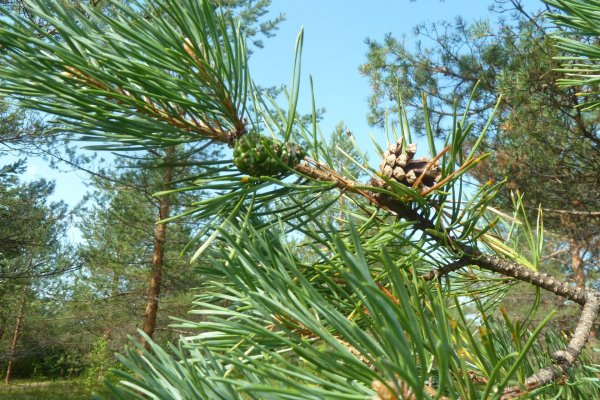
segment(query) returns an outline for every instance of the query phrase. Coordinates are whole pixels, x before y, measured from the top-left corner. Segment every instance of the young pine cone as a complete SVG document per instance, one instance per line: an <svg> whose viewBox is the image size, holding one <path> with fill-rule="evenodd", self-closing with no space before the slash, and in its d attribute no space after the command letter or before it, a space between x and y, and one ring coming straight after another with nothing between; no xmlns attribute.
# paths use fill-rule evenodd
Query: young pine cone
<svg viewBox="0 0 600 400"><path fill-rule="evenodd" d="M416 144L409 144L403 147L403 140L392 144L383 152L383 159L379 166L383 176L408 186L412 186L419 176L424 173L424 175L419 184L419 187L431 187L440 179L441 171L438 161L430 165L430 160L426 158L418 160L413 159L417 149Z"/></svg>
<svg viewBox="0 0 600 400"><path fill-rule="evenodd" d="M295 167L305 157L305 152L301 146L297 144L289 142L284 143L276 139L255 133L247 133L236 141L233 152L233 162L240 172L253 176L281 176L289 173L289 169Z"/></svg>

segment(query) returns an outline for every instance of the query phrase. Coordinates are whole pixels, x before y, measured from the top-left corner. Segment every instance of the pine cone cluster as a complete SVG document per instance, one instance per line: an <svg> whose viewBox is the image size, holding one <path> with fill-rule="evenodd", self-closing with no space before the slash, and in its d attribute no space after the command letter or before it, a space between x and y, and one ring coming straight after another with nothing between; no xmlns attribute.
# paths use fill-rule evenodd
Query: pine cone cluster
<svg viewBox="0 0 600 400"><path fill-rule="evenodd" d="M430 163L431 160L425 157L417 160L414 159L417 149L416 144L409 144L405 146L402 140L390 145L383 153L383 159L379 166L382 175L397 182L411 187L422 173L424 175L419 184L420 187L431 187L440 179L441 173L441 169L438 162ZM383 181L377 180L374 184L381 187L385 185Z"/></svg>
<svg viewBox="0 0 600 400"><path fill-rule="evenodd" d="M301 146L290 142L284 143L278 140L255 133L248 133L237 140L234 147L233 156L233 162L240 172L253 176L280 176L289 172L286 166L293 169L305 157L305 153Z"/></svg>

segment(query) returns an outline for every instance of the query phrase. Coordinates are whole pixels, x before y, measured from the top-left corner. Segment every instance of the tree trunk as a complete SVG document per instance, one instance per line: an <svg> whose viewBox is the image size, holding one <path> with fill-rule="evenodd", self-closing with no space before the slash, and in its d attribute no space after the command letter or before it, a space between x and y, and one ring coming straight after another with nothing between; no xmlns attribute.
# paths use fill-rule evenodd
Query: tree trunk
<svg viewBox="0 0 600 400"><path fill-rule="evenodd" d="M25 285L23 289L22 295L13 336L13 338L10 349L8 363L6 371L5 379L5 383L9 385L11 377L12 370L16 354L16 350L19 338L21 337L22 326L28 289L28 285Z"/></svg>
<svg viewBox="0 0 600 400"><path fill-rule="evenodd" d="M586 284L586 278L583 263L582 253L583 247L581 243L577 241L572 240L569 245L569 251L571 258L571 267L573 272L573 276L577 287L585 288Z"/></svg>
<svg viewBox="0 0 600 400"><path fill-rule="evenodd" d="M165 243L167 236L167 225L163 223L155 225L154 244L152 262L151 275L147 292L147 301L142 329L151 339L156 329L157 314L160 298L163 273L165 248ZM165 191L170 189L173 176L173 168L168 165L171 161L175 150L174 146L166 149L164 161L167 166L163 167L162 184L161 190ZM170 202L169 196L162 196L158 199L159 205L158 216L157 221L165 219L169 216ZM149 344L144 340L142 340L144 347L149 349Z"/></svg>

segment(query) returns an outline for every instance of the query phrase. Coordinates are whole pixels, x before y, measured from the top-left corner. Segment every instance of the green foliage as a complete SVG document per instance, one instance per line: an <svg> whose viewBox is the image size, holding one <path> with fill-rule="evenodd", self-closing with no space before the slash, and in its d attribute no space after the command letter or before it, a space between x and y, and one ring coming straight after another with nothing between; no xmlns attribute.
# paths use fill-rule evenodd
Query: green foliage
<svg viewBox="0 0 600 400"><path fill-rule="evenodd" d="M357 146L352 148L360 158L344 150L353 166L359 167L371 180L370 184L352 181L349 168L339 173L328 164L334 157L331 147L319 140L315 109L308 125L296 112L299 86L302 33L298 37L291 90L283 92L288 103L285 109L255 89L249 78L245 46L238 26L217 15L207 2L165 0L140 3L137 12L113 2L120 15L109 20L89 9L89 20L58 5L47 6L34 0L38 17L51 21L62 40L48 34L41 40L26 38L27 29L38 29L26 20L0 21L7 85L1 90L16 91L33 107L55 113L68 128L82 130L85 139L106 140L105 149L161 151L182 143L198 142L197 154L207 150L206 143L220 142L238 146L235 158L252 151L258 160L265 154L253 146L261 145L277 154L275 139L246 135L246 116L252 132L271 133L273 138L301 142L308 156L294 168L294 176L245 176L228 160L192 162L199 171L182 175L181 186L168 187L157 195L205 194L167 223L193 216L208 222L195 232L195 242L203 242L192 258L211 260L198 268L204 278L191 317L177 321L184 335L165 350L145 336L149 350L136 340L120 360L125 370L115 371L120 383L110 384L111 398L301 399L470 398L499 398L507 387L523 384L533 373L552 363L555 350L565 348L564 336L553 332L543 335L555 313L547 309L534 325L537 302L520 322L494 313L498 300L508 292L507 279L473 269L483 258L517 263L531 277L542 259L541 223L531 224L519 202L512 217L491 207L503 184L491 181L467 191L468 175L489 155L484 154L486 135L494 127L489 115L472 123L469 110L485 101L471 86L462 115L453 109L451 128L440 152L436 153L436 119L421 96L425 109L421 123L440 174L426 188L395 181L366 165ZM598 371L583 354L583 364L569 369L569 385L551 381L523 395L571 399L600 397ZM322 220L338 201L326 196L339 188L352 198L361 196L342 225ZM411 138L406 112L401 108L399 132L391 132L409 143ZM25 83L34 81L36 65L49 83L26 88ZM514 247L515 226L519 224L526 247ZM469 59L458 57L460 71L470 73ZM500 47L484 53L487 61L499 56Z"/></svg>
<svg viewBox="0 0 600 400"><path fill-rule="evenodd" d="M120 10L120 19L105 15L91 8L83 14L57 3L47 4L32 2L32 11L41 19L57 26L52 36L31 21L12 15L13 20L0 22L4 30L16 33L5 36L10 42L1 43L4 49L6 76L12 76L2 87L33 108L57 116L55 131L77 132L85 140L109 140L112 144L101 145L97 148L123 151L155 148L168 142L172 145L194 142L196 155L215 142L230 142L247 131L246 124L252 125L252 131L268 131L275 137L282 133L285 140L300 142L310 140L307 132L291 132L297 117L295 112L298 84L288 97L290 108L286 114L273 101L255 97L259 93L250 83L246 66L246 47L240 31L227 24L227 18L205 20L213 10L209 2L148 2L138 10L115 2L111 3L115 10ZM242 176L229 160L211 160L205 159L194 163L203 172L186 177L191 186L176 190L198 190L217 193L213 198L197 201L188 212L200 219L220 221L236 209L238 195L251 196L270 184L253 180L240 181ZM255 196L257 207L262 206L265 213L272 200L272 194ZM144 18L141 8L152 15L156 11L161 17L155 20ZM289 218L293 217L301 207L297 204L289 206ZM72 18L78 21L74 26L63 25L60 21ZM282 199L291 188L283 186L277 195ZM32 31L43 39L34 39L35 46L29 46ZM249 115L249 104L253 101L254 114ZM309 186L306 191L316 191L319 187ZM197 236L200 240L207 232L202 230ZM46 53L54 54L49 58L37 56ZM219 182L214 180L216 171L220 173ZM136 27L136 34L129 32L132 26ZM102 97L102 105L93 100ZM299 36L298 51L303 43ZM29 74L31 79L20 79ZM29 62L37 59L34 66Z"/></svg>
<svg viewBox="0 0 600 400"><path fill-rule="evenodd" d="M561 0L555 1L547 0L546 3L564 13L551 15L552 20L564 30L557 33L558 47L567 54L557 58L565 63L559 71L565 74L565 78L558 80L559 84L568 87L576 86L581 91L576 94L587 100L579 106L586 110L592 110L600 105L598 86L600 82L599 76L600 72L600 56L596 40L600 33L600 7L597 2L589 1L569 1Z"/></svg>
<svg viewBox="0 0 600 400"><path fill-rule="evenodd" d="M48 197L54 192L54 183L41 179L25 183L19 181L18 174L23 173L25 169L24 159L13 164L3 166L0 184L0 216L5 222L0 229L0 279L31 275L35 274L32 266L21 265L17 266L11 261L19 257L20 264L28 264L22 258L40 256L35 253L45 253L44 247L55 248L66 228L66 220L68 213L64 203L48 203ZM47 262L37 269L51 268Z"/></svg>
<svg viewBox="0 0 600 400"><path fill-rule="evenodd" d="M25 399L46 400L61 400L65 399L74 400L89 400L93 393L89 391L81 384L81 381L73 379L74 380L40 381L31 382L21 381L13 385L0 384L0 397L4 400L21 400Z"/></svg>
<svg viewBox="0 0 600 400"><path fill-rule="evenodd" d="M593 7L587 2L547 2L573 14L562 14L555 19L567 30L555 32L553 27L545 21L543 12L533 12L520 7L521 2L496 1L490 18L470 23L460 18L450 21L418 25L415 29L416 41L402 40L389 35L380 41L369 40L368 60L361 67L361 72L369 78L373 91L370 101L370 123L384 125L386 113L395 111L400 103L410 110L417 110L409 121L419 134L431 129L435 135L446 138L455 125L452 119L455 113L468 113L473 123L473 136L467 139L467 144L477 141L479 128L490 122L487 135L479 145L479 150L491 154L490 160L472 169L473 175L479 182L508 180L504 190L500 191L495 205L506 211L512 210L511 193L522 192L524 207L531 219L536 219L539 207L543 208L545 225L555 236L546 244L554 246L553 251L561 254L578 249L583 265L579 270L569 257L562 257L562 272L574 274L579 285L587 278L593 282L598 261L598 222L596 210L600 210L597 167L600 163L598 128L599 116L598 112L583 112L584 101L577 91L592 90L593 84L577 88L562 84L563 73L573 73L560 68L561 60L570 60L573 68L593 68L593 57L579 63L568 58L571 53L565 46L566 42L594 48L593 36L586 36L581 24L593 24L595 14L583 15ZM429 118L430 128L420 116L426 108ZM428 94L425 103L421 96L422 91ZM488 119L495 108L495 119ZM588 34L593 35L593 28L588 28Z"/></svg>
<svg viewBox="0 0 600 400"><path fill-rule="evenodd" d="M15 149L22 151L31 151L36 147L32 145L43 136L43 132L41 119L31 111L21 109L15 106L12 101L6 98L0 98L0 155L16 153Z"/></svg>
<svg viewBox="0 0 600 400"><path fill-rule="evenodd" d="M151 1L143 7L151 15L161 16L144 18L138 10L124 5L112 4L119 12L119 19L106 15L95 9L87 7L84 13L57 2L50 4L31 2L31 11L55 28L50 34L36 23L9 13L2 23L4 28L22 33L8 36L10 42L1 42L4 49L11 48L10 63L2 63L2 73L12 77L2 88L4 93L10 93L26 106L58 116L56 131L76 132L91 140L111 136L118 145L110 148L119 150L164 144L167 139L172 145L199 140L198 134L210 138L218 138L221 133L205 125L205 121L217 121L223 131L238 131L243 129L249 83L245 66L240 63L245 46L240 35L230 36L225 20L207 21L202 18L211 6L208 2L193 2L181 3L176 1L166 4ZM60 21L76 18L77 22L66 26ZM19 79L25 74L38 77L27 81ZM101 105L93 100L99 95L106 99ZM75 89L69 94L62 89L66 85ZM39 48L30 53L32 39ZM40 101L31 102L31 96L39 96ZM46 52L52 57L35 57ZM53 92L51 100L43 95ZM181 135L181 131L189 131L188 135ZM231 40L222 42L225 35ZM197 26L208 26L200 31ZM171 118L176 115L177 122Z"/></svg>
<svg viewBox="0 0 600 400"><path fill-rule="evenodd" d="M50 331L40 319L52 313L45 310L44 299L52 290L52 281L65 272L77 268L77 260L72 250L64 240L68 226L69 212L64 203L49 201L54 189L54 183L41 179L24 182L20 181L18 174L24 171L24 160L2 167L2 178L0 178L0 217L5 221L0 229L0 315L0 364L4 369L11 358L14 362L13 376L30 376L35 373L42 375L50 375L56 373L66 374L68 370L77 370L78 366L69 356L69 351L52 339ZM21 325L19 332L20 343L13 347L13 340L17 325ZM34 330L39 328L41 332L34 334Z"/></svg>
<svg viewBox="0 0 600 400"><path fill-rule="evenodd" d="M40 311L32 306L25 317L26 329L17 349L16 358L11 376L18 382L23 379L34 379L38 380L53 379L69 379L78 377L85 368L82 355L78 348L72 344L65 344L46 334L35 336L30 332L34 329L40 329L43 325L40 317L35 313ZM5 372L7 353L3 351L0 366L1 370ZM58 329L54 329L53 335L58 335L62 334ZM8 343L2 341L3 349L8 347Z"/></svg>
<svg viewBox="0 0 600 400"><path fill-rule="evenodd" d="M218 0L212 2L227 16L233 16L240 21L240 29L247 38L252 40L252 44L261 49L264 45L262 38L257 37L259 34L267 38L273 37L280 23L285 20L285 16L282 14L276 16L272 19L264 19L268 12L271 0Z"/></svg>
<svg viewBox="0 0 600 400"><path fill-rule="evenodd" d="M39 215L25 215L30 210L23 200L15 201L10 197L22 190L22 198L35 202L51 191L52 183L37 182L11 189L11 193L0 193L3 215L8 222L0 234L0 253L11 256L11 262L2 259L0 297L4 303L0 313L0 329L1 335L0 367L3 371L8 357L13 324L18 308L14 298L21 282L11 282L16 279L37 277L42 274L46 277L41 288L36 281L27 305L24 330L17 351L18 358L14 372L17 376L55 377L79 375L88 365L87 355L93 348L93 335L106 334L110 337L110 354L121 348L127 334L133 332L140 322L147 279L156 214L155 199L150 196L160 189L160 177L155 168L166 166L156 162L157 151L138 156L130 162L120 163L118 168L129 169L130 173L115 174L103 168L96 173L94 183L99 190L92 197L98 204L79 211L83 221L81 225L87 243L79 249L80 261L68 260L70 250L61 257L50 256L54 243L47 242L48 249L45 260L32 267L13 260L16 254L31 246L33 228L38 222ZM183 220L170 226L162 304L173 315L185 315L191 296L187 291L198 284L199 278L189 268L189 256L183 248L199 225ZM3 98L0 108L0 153L5 149L31 150L24 146L40 135L47 133L44 119L35 111L20 109L13 97ZM264 19L269 0L252 1L206 2L205 7L211 7L230 17L239 16L246 35L253 36L255 45L260 46L259 35L271 36L282 16L269 20ZM74 45L54 30L52 23L36 14L36 6L29 2L9 2L1 2L5 7L5 20L22 18L38 28L29 34L40 43L48 36L59 46ZM104 16L94 20L98 32L108 29L106 24L120 8L109 1L73 1L69 2L51 2L65 14L76 15L88 24L94 16ZM49 143L35 143L36 154L41 148L45 155L63 161L85 172L92 170L85 157L67 147L63 152L57 136L65 131L66 125L56 121L47 127L54 128ZM193 163L215 157L214 148L204 146L205 152L198 151L198 143L179 150L169 166L178 176L172 187L180 187L186 180L183 176L194 171ZM20 163L2 168L1 180L13 180L24 170ZM180 212L191 201L183 195L174 197L172 208ZM48 217L45 221L47 227L64 233L64 222ZM191 42L189 37L184 37L181 49L190 57ZM156 339L165 340L173 337L171 331L161 329ZM66 212L63 204L51 203L57 214ZM150 169L147 173L130 172L141 164ZM169 321L166 314L159 319L160 326L166 326ZM142 17L165 15L156 9ZM134 1L122 1L132 7L131 11L139 11ZM220 33L213 31L205 34L217 40ZM59 275L64 272L73 272L65 280ZM100 177L106 178L113 183L101 182ZM44 247L37 241L34 246Z"/></svg>
<svg viewBox="0 0 600 400"><path fill-rule="evenodd" d="M80 227L83 239L80 249L81 255L85 260L81 270L73 276L76 280L72 288L72 301L63 310L79 319L79 329L90 335L99 333L108 337L110 354L122 348L128 336L139 328L144 313L147 285L150 278L158 207L158 200L151 195L161 186L162 168L156 166L155 158L150 154L145 158L132 158L115 160L116 169L104 171L112 180L94 179L94 191L80 209ZM169 233L164 244L164 272L162 278L161 308L175 316L184 316L191 296L188 292L199 284L201 278L193 271L189 261L191 254L185 247L200 226L187 217L168 224ZM189 165L193 159L186 159L187 152L182 149L176 153L179 159L172 165L177 176L184 177L193 172L194 167ZM184 193L171 197L171 205L174 213L185 212L185 204L195 200ZM174 338L172 331L160 329L155 340L163 341ZM168 314L160 312L157 326L164 327L169 323ZM180 180L174 186L186 184L185 179ZM151 165L151 168L140 168L140 165Z"/></svg>
<svg viewBox="0 0 600 400"><path fill-rule="evenodd" d="M99 386L99 382L105 381L109 368L116 366L115 365L115 361L108 347L109 344L105 337L100 337L95 343L91 351L87 356L87 360L88 364L83 379L84 385L90 392Z"/></svg>
<svg viewBox="0 0 600 400"><path fill-rule="evenodd" d="M322 255L321 262L307 265L298 262L290 245L280 240L279 232L261 233L248 228L223 233L224 244L219 251L223 263L205 271L214 279L196 299L194 313L204 317L198 322L184 322L179 327L199 332L182 340L167 353L155 344L149 353L134 345L122 360L131 372L118 374L129 384L112 388L115 398L211 398L371 399L379 381L397 393L407 384L418 398L428 398L423 389L432 381L440 394L452 398L485 398L484 393L496 393L513 379L521 379L536 370L553 349L561 346L563 338L550 333L543 342L534 340L551 315L539 326L494 319L479 308L476 320L464 314L460 302L442 286L427 284L406 269L407 257L399 260L387 251L389 246L366 247L368 239L351 230L350 238L336 234L326 239L331 246L326 253L316 248ZM571 387L549 387L540 392L547 398L561 392L561 398L592 398L600 393L600 386L590 381L594 370L573 370ZM379 274L374 275L374 264L379 263Z"/></svg>

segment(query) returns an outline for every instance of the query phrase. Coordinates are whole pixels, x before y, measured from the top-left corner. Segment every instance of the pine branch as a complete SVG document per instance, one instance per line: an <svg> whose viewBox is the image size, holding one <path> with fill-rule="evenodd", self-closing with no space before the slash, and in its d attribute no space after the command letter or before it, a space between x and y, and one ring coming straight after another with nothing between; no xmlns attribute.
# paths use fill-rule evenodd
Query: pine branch
<svg viewBox="0 0 600 400"><path fill-rule="evenodd" d="M527 267L494 255L486 255L476 248L458 243L448 246L448 242L440 243L453 251L458 260L454 262L422 276L425 280L433 280L468 265L475 265L482 269L507 276L520 281L528 283L583 306L582 313L574 333L566 349L553 354L555 364L542 369L525 380L525 389L518 387L509 387L505 389L503 399L508 399L520 396L527 390L533 390L558 379L571 367L578 357L589 337L593 324L600 312L600 292L590 288L579 288L563 282L547 274L534 271ZM364 196L375 205L383 208L397 216L416 223L413 225L435 240L440 241L440 236L450 240L448 233L436 227L434 222L420 214L405 203L381 193L374 193ZM369 192L355 190L360 184L345 178L341 178L333 172L327 172L313 168L305 164L300 164L295 168L298 172L317 180L333 182L339 188L360 194ZM437 231L441 235L431 235L431 231Z"/></svg>
<svg viewBox="0 0 600 400"><path fill-rule="evenodd" d="M465 259L460 259L444 266L431 271L426 274L420 276L426 281L430 281L438 279L450 273L461 269L470 264L469 260Z"/></svg>

